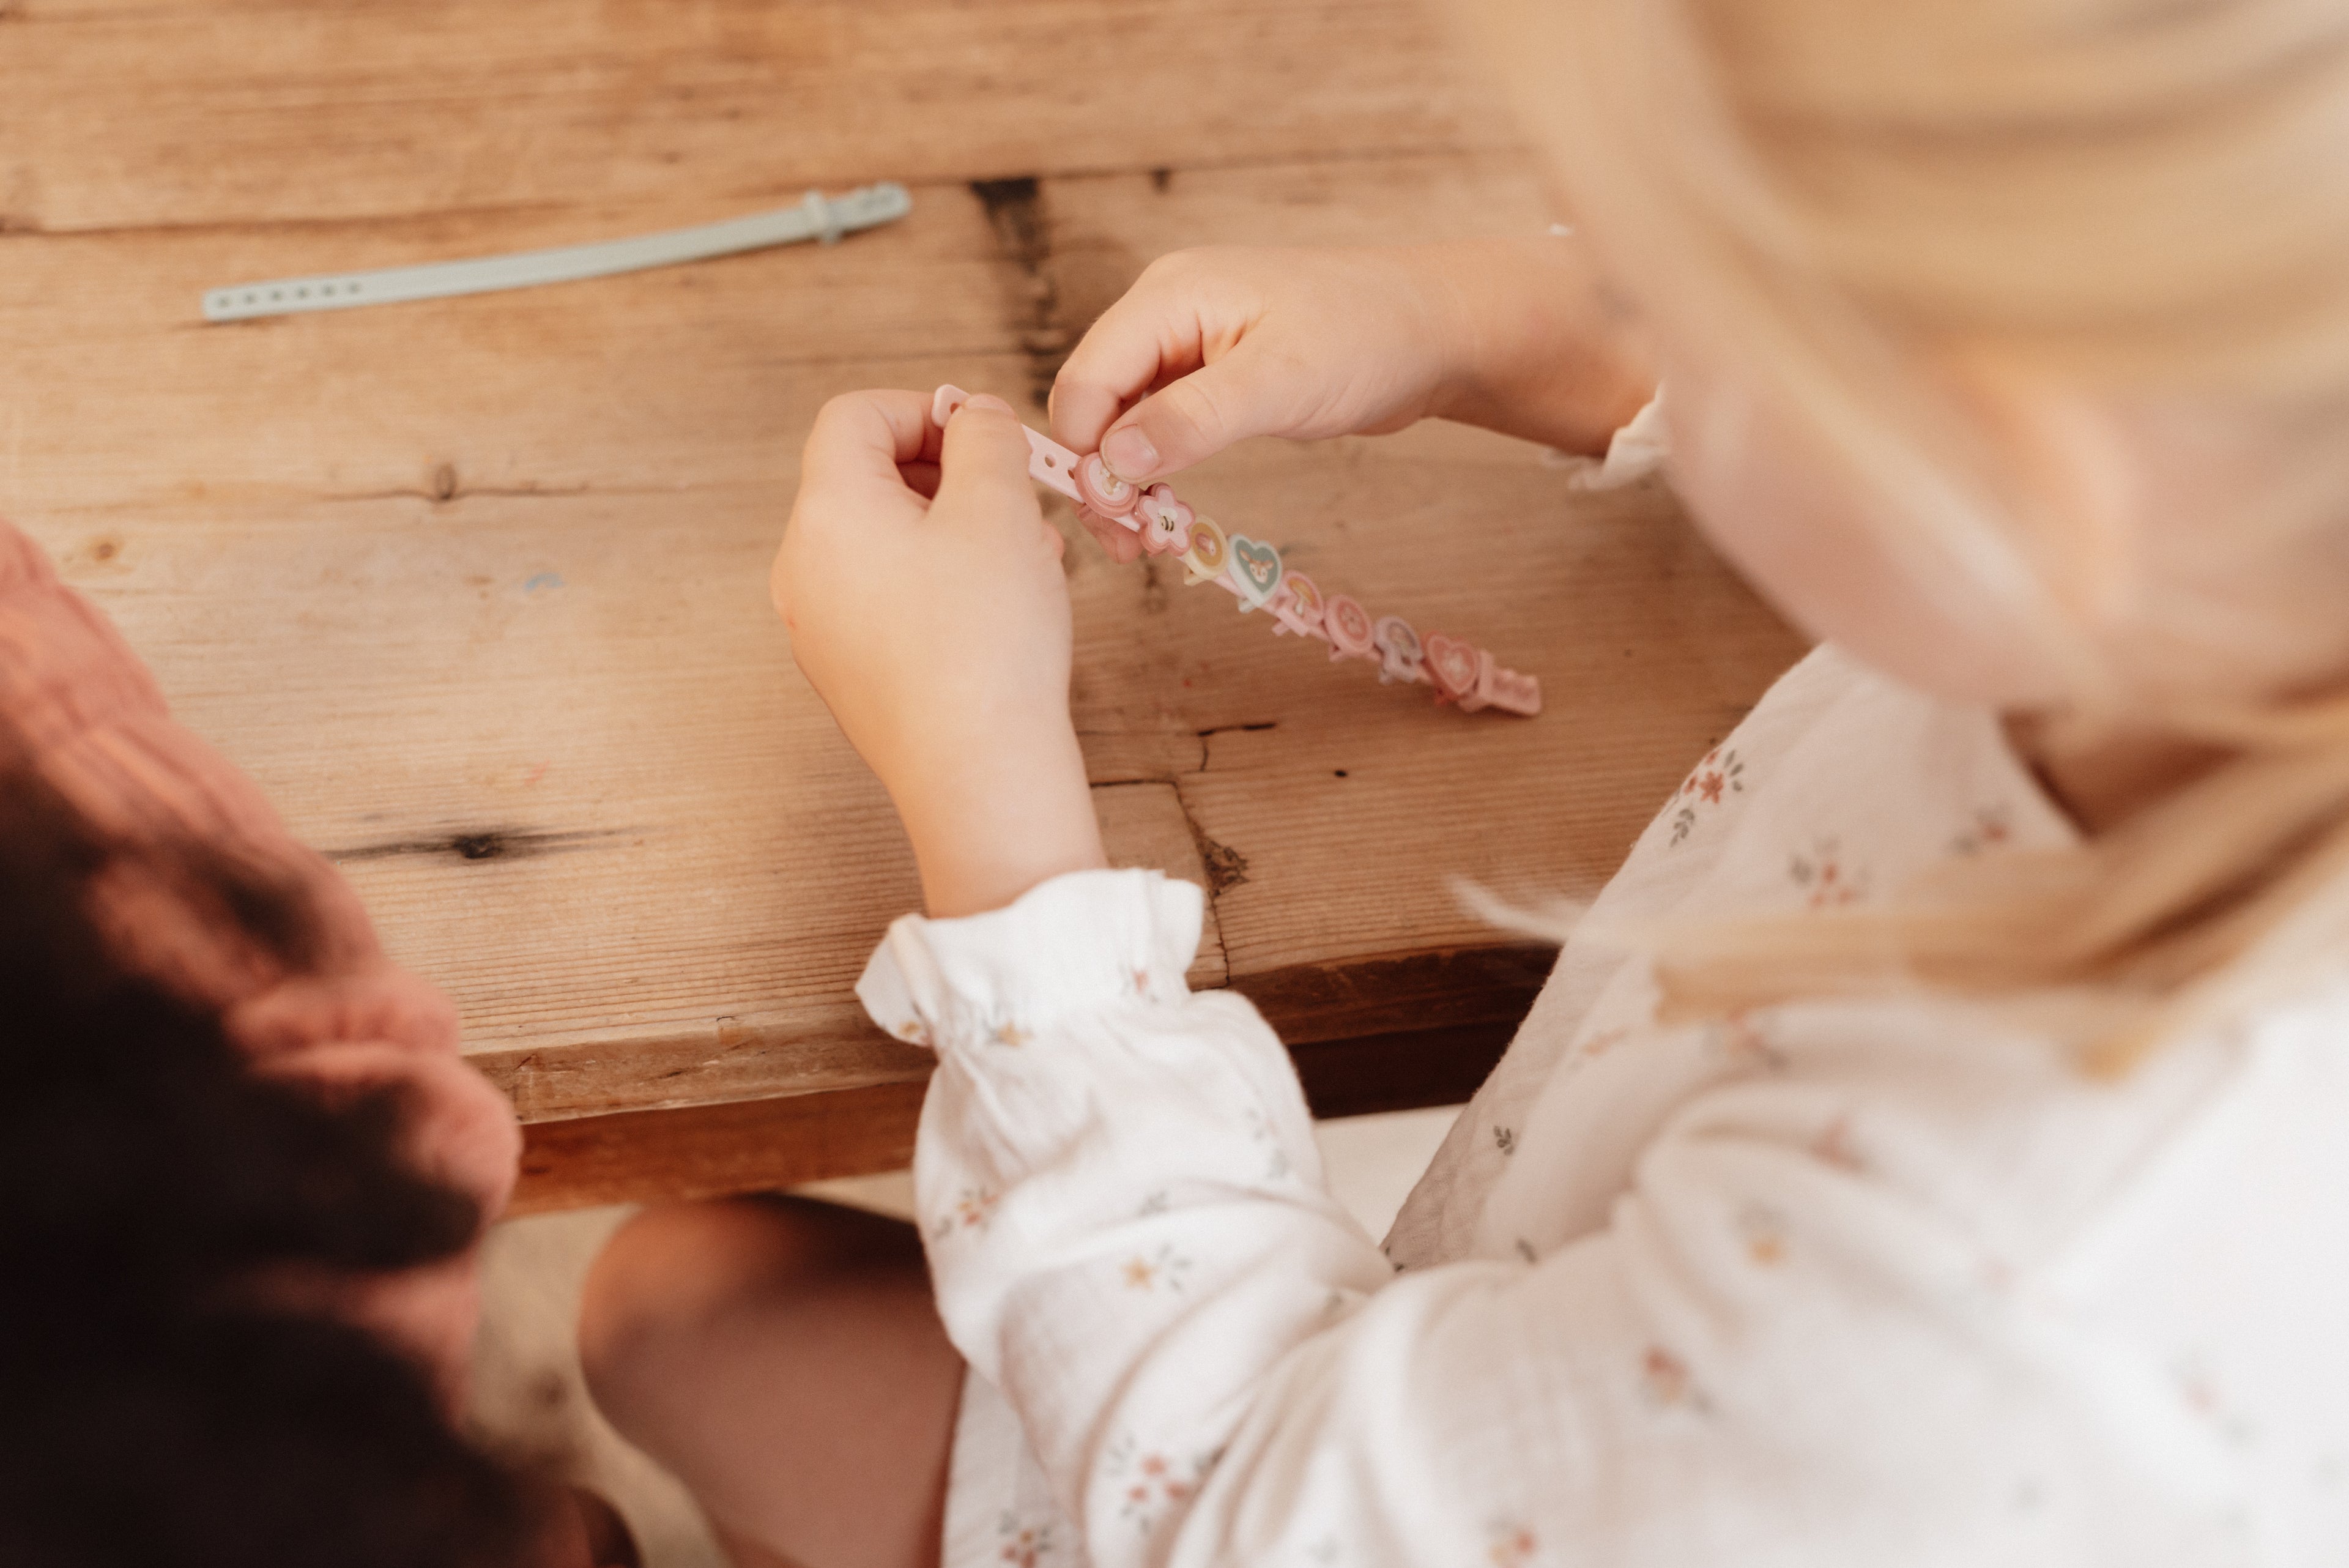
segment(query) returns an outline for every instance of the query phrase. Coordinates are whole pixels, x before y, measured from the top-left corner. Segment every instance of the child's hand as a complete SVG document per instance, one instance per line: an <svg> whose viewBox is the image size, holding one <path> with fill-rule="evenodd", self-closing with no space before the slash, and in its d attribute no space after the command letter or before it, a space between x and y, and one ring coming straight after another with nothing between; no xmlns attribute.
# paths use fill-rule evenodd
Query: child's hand
<svg viewBox="0 0 2349 1568"><path fill-rule="evenodd" d="M930 422L927 394L874 390L835 398L822 410L805 447L800 491L771 576L772 597L791 632L792 654L850 740L891 793L916 851L930 913L948 917L998 907L1051 875L1105 864L1068 706L1072 634L1059 534L1045 523L1027 472L1028 446L1009 405L992 397L975 398L955 415L943 437Z"/></svg>
<svg viewBox="0 0 2349 1568"><path fill-rule="evenodd" d="M1271 434L1304 439L1396 431L1429 415L1457 419L1592 453L1651 396L1654 378L1631 329L1607 299L1580 245L1545 238L1374 249L1292 250L1216 248L1173 253L1150 265L1131 291L1099 319L1059 373L1050 404L1054 436L1079 452L1099 452L1116 473L1138 483L1183 469L1247 436Z"/></svg>

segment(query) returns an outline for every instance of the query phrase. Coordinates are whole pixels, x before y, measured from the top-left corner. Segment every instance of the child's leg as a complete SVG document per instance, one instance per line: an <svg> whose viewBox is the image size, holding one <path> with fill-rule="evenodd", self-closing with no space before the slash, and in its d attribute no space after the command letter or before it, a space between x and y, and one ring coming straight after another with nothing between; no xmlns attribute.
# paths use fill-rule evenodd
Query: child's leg
<svg viewBox="0 0 2349 1568"><path fill-rule="evenodd" d="M947 1468L964 1366L936 1319L917 1237L908 1225L810 1200L765 1197L650 1209L620 1229L590 1273L580 1324L581 1355L595 1401L617 1428L685 1481L746 1568L795 1563L806 1568L925 1568L937 1562Z"/></svg>

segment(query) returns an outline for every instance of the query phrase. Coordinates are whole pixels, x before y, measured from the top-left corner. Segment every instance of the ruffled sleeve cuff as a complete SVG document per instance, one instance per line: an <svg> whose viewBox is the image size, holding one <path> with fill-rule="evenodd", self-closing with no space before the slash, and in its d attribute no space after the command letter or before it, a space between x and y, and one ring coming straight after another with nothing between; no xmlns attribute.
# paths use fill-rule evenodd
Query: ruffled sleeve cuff
<svg viewBox="0 0 2349 1568"><path fill-rule="evenodd" d="M857 994L874 1022L895 1037L942 1051L976 1043L1015 1044L1072 1015L1178 999L1188 993L1185 975L1201 940L1205 908L1200 888L1150 869L1075 871L1043 882L1004 909L947 920L908 914L894 922L857 983Z"/></svg>
<svg viewBox="0 0 2349 1568"><path fill-rule="evenodd" d="M1664 393L1661 389L1631 420L1615 431L1603 459L1577 458L1570 461L1578 466L1568 482L1573 489L1592 491L1609 490L1630 484L1660 470L1670 455L1668 432L1663 415Z"/></svg>

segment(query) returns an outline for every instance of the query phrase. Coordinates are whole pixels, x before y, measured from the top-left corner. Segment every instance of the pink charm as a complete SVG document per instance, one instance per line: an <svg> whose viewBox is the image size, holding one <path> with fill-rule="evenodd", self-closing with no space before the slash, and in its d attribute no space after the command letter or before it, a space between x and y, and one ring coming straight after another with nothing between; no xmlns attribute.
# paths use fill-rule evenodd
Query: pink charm
<svg viewBox="0 0 2349 1568"><path fill-rule="evenodd" d="M1353 598L1345 595L1335 595L1326 599L1322 630L1331 645L1331 660L1358 658L1375 661L1373 624L1367 611Z"/></svg>
<svg viewBox="0 0 2349 1568"><path fill-rule="evenodd" d="M1182 555L1189 551L1195 514L1191 507L1176 498L1170 486L1162 483L1151 486L1142 496L1138 508L1143 548L1149 553Z"/></svg>
<svg viewBox="0 0 2349 1568"><path fill-rule="evenodd" d="M1083 501L1074 477L1079 462L1075 453L1045 435L1023 425L1022 430L1030 450L1029 470L1031 479L1073 500ZM949 420L970 398L967 391L951 384L943 384L935 390L931 410L931 422L942 430Z"/></svg>
<svg viewBox="0 0 2349 1568"><path fill-rule="evenodd" d="M1525 717L1537 716L1543 707L1538 678L1494 666L1485 694L1485 704L1500 711ZM1487 654L1486 664L1492 663Z"/></svg>
<svg viewBox="0 0 2349 1568"><path fill-rule="evenodd" d="M1412 624L1399 616L1389 615L1379 618L1373 628L1373 641L1381 655L1381 682L1423 683L1428 680L1423 669L1424 651L1420 638Z"/></svg>
<svg viewBox="0 0 2349 1568"><path fill-rule="evenodd" d="M1456 702L1475 701L1484 656L1474 645L1441 633L1432 633L1425 638L1424 648L1427 670L1436 686L1440 701Z"/></svg>
<svg viewBox="0 0 2349 1568"><path fill-rule="evenodd" d="M1290 633L1300 636L1323 636L1324 602L1317 585L1305 574L1286 573L1268 606L1276 620L1275 634Z"/></svg>
<svg viewBox="0 0 2349 1568"><path fill-rule="evenodd" d="M1075 483L1081 499L1103 516L1123 518L1133 513L1142 497L1137 487L1110 472L1098 452L1083 457L1077 466Z"/></svg>

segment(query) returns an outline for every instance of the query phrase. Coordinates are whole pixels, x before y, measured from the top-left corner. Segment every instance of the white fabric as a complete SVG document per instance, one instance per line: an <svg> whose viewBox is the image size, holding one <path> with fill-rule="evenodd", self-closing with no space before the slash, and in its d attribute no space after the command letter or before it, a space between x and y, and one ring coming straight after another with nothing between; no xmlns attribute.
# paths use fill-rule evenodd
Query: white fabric
<svg viewBox="0 0 2349 1568"><path fill-rule="evenodd" d="M895 924L861 988L884 1024L934 1044L941 1061L918 1135L916 1185L944 1319L972 1369L949 1491L948 1564L1635 1565L2012 1565L2341 1564L2349 1550L2349 991L2319 995L2173 1047L2117 1085L2083 1077L2064 1051L1975 1010L1919 999L1790 1005L1703 1027L1660 1027L1646 963L1572 941L1507 1056L1462 1117L1381 1251L1329 1198L1287 1056L1244 999L1185 992L1202 896L1148 872L1063 877L994 914ZM1625 919L1874 899L1939 857L2064 842L2069 830L2010 754L1992 717L1930 702L1823 650L1785 678L1665 805L1601 900Z"/></svg>
<svg viewBox="0 0 2349 1568"><path fill-rule="evenodd" d="M1553 460L1573 470L1568 478L1568 488L1588 492L1616 489L1645 478L1661 469L1670 456L1669 433L1664 413L1664 390L1661 388L1630 421L1615 431L1604 457L1596 458L1559 452L1550 453Z"/></svg>

